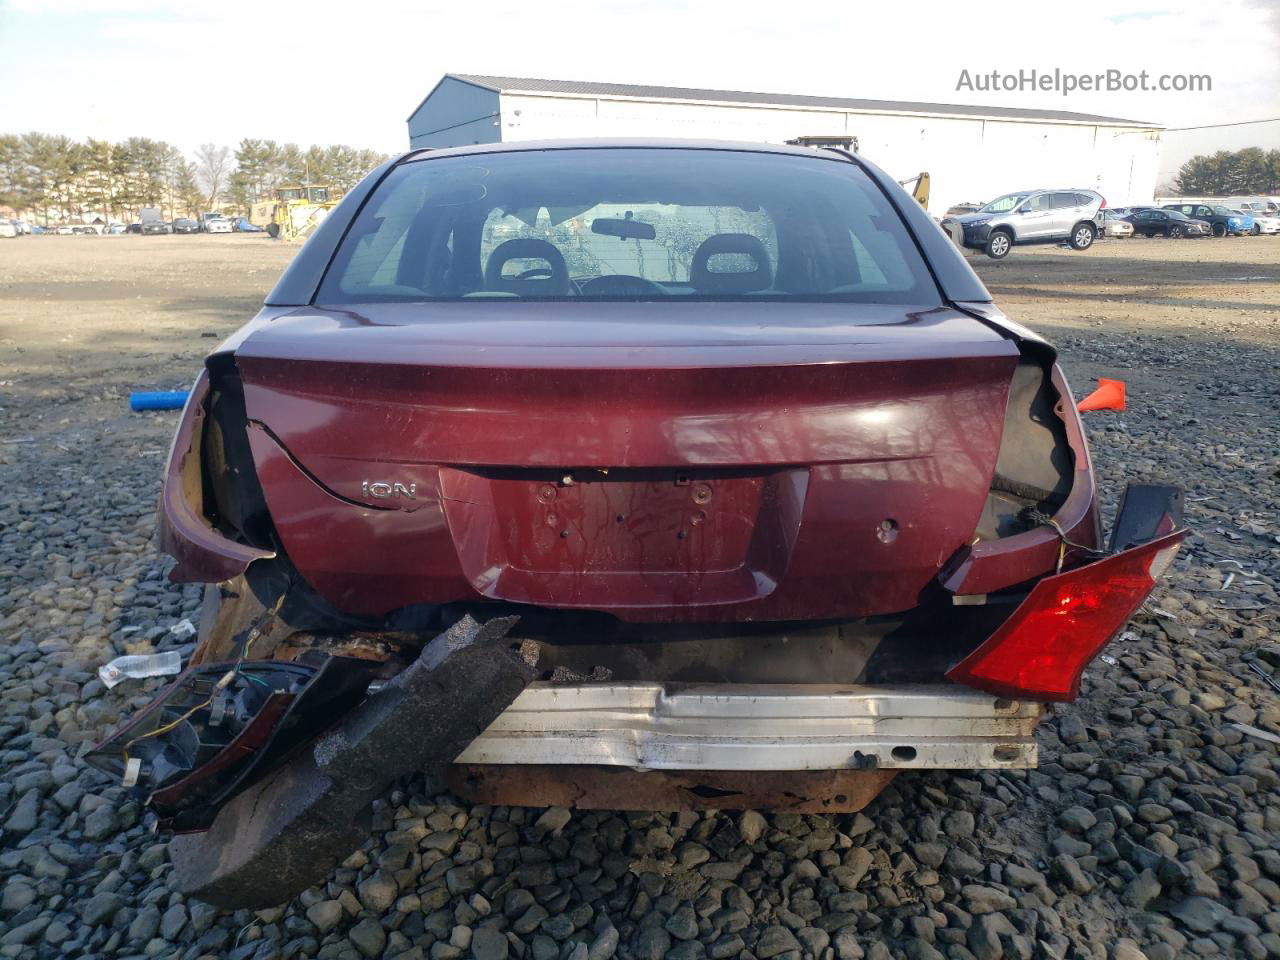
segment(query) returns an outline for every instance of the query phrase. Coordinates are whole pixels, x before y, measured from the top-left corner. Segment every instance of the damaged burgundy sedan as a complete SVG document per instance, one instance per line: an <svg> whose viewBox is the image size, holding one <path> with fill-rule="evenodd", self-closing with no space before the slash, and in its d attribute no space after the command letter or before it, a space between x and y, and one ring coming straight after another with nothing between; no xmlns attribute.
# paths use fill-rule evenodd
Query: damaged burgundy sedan
<svg viewBox="0 0 1280 960"><path fill-rule="evenodd" d="M799 811L856 811L902 768L1028 768L1043 703L1075 698L1083 669L1145 599L1184 536L1176 487L1131 487L1105 545L1088 452L1069 389L1046 341L1003 317L961 255L901 188L864 159L839 151L718 143L556 142L413 152L383 165L347 196L294 259L258 316L208 358L177 429L160 510L162 548L176 558L173 579L209 583L199 643L185 674L94 752L94 761L147 796L163 827L180 834L171 846L179 885L199 897L230 906L274 904L320 878L363 839L369 805L396 776L425 768L458 793L484 802L642 809L769 807Z"/></svg>

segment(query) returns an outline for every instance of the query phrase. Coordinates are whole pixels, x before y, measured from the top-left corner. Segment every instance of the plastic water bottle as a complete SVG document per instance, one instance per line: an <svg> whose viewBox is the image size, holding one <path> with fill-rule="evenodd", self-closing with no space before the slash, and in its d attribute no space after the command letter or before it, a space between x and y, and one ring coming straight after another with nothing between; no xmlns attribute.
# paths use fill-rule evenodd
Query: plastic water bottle
<svg viewBox="0 0 1280 960"><path fill-rule="evenodd" d="M100 667L98 673L101 680L107 688L111 688L126 678L139 679L156 676L174 675L181 671L181 654L177 651L166 651L148 655L129 655L121 656Z"/></svg>

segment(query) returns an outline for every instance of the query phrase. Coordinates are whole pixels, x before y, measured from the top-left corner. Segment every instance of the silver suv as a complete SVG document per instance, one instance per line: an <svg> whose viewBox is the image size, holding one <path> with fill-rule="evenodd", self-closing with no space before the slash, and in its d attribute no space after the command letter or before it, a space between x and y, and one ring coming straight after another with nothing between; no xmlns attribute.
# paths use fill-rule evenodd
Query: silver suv
<svg viewBox="0 0 1280 960"><path fill-rule="evenodd" d="M963 247L982 250L995 259L1006 257L1013 244L1066 241L1076 250L1088 249L1102 232L1101 210L1105 207L1105 198L1089 189L1067 189L1018 191L997 198L973 213L943 219L942 225L956 243Z"/></svg>

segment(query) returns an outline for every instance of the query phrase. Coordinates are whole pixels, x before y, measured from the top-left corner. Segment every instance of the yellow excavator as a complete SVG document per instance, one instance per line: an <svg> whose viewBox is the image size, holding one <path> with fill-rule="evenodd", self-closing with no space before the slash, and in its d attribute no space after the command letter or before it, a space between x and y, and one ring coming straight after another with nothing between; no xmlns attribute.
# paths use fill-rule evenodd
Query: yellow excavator
<svg viewBox="0 0 1280 960"><path fill-rule="evenodd" d="M898 182L901 186L913 185L911 192L915 200L927 211L930 193L930 174L926 171L922 171L915 176Z"/></svg>
<svg viewBox="0 0 1280 960"><path fill-rule="evenodd" d="M306 185L287 185L277 188L272 199L255 202L251 207L249 220L253 225L261 227L272 237L288 241L305 240L336 205L340 197L339 192L328 186Z"/></svg>
<svg viewBox="0 0 1280 960"><path fill-rule="evenodd" d="M804 135L786 141L787 144L817 148L834 148L857 153L859 145L857 137L834 135ZM897 182L903 186L913 185L912 196L927 212L930 192L930 175L926 170L914 176Z"/></svg>

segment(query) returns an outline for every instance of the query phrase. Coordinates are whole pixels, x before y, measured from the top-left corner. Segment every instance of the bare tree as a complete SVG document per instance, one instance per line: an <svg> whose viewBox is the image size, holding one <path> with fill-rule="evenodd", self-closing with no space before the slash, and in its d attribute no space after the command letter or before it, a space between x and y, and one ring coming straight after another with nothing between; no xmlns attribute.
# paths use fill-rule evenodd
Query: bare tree
<svg viewBox="0 0 1280 960"><path fill-rule="evenodd" d="M196 152L197 175L207 191L207 208L212 209L219 193L224 187L228 178L230 163L230 149L226 146L216 146L211 143L200 144Z"/></svg>

